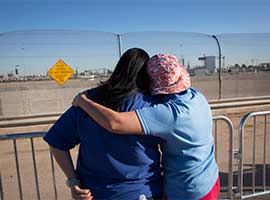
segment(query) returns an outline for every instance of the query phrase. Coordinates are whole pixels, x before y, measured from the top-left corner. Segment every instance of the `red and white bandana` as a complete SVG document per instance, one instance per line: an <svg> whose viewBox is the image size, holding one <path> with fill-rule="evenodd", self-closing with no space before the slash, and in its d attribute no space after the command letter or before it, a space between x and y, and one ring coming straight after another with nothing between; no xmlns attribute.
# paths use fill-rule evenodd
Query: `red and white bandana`
<svg viewBox="0 0 270 200"><path fill-rule="evenodd" d="M184 91L189 88L190 88L191 85L190 80L190 76L183 64L180 64L175 56L167 54L158 54L152 57L151 57L148 63L147 70L148 75L150 79L150 90L152 95L159 94L167 94L178 93Z"/></svg>

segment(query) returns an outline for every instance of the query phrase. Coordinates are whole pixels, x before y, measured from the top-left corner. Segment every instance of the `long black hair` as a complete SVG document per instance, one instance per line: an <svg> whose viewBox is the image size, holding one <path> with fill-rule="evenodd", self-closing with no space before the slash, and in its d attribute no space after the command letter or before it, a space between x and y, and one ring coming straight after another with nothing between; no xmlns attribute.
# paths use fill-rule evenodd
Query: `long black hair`
<svg viewBox="0 0 270 200"><path fill-rule="evenodd" d="M94 97L94 100L99 103L114 110L119 111L122 104L127 96L131 95L139 91L142 92L147 93L149 84L148 83L148 77L146 71L146 66L148 61L150 57L143 49L135 48L131 48L124 53L119 60L112 74L108 80L104 82L101 82L97 88L96 93Z"/></svg>

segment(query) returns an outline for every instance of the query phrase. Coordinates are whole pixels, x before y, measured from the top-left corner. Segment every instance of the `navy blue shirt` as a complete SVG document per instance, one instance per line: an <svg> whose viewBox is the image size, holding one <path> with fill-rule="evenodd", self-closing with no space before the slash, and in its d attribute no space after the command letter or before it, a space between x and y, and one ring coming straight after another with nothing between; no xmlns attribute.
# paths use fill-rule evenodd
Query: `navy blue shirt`
<svg viewBox="0 0 270 200"><path fill-rule="evenodd" d="M162 190L162 184L160 164L160 154L158 150L158 145L162 140L158 137L143 135L118 135L110 133L93 121L83 110L78 107L71 107L61 116L44 137L44 140L53 147L62 150L68 150L75 147L76 145L80 144L76 170L80 179L83 188L87 188L91 190L95 200L137 200L141 194L150 197L159 194ZM152 98L139 93L126 99L121 111L128 111L151 106L156 101Z"/></svg>

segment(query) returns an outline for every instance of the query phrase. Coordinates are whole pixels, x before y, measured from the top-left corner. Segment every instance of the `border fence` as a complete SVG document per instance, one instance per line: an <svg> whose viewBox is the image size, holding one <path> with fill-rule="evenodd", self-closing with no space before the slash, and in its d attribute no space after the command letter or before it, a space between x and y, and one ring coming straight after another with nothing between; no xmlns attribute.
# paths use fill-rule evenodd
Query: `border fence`
<svg viewBox="0 0 270 200"><path fill-rule="evenodd" d="M238 34L221 34L215 35L166 31L162 32L157 31L122 33L117 34L108 32L65 30L26 30L0 33L0 116L6 117L38 114L46 112L63 112L70 103L71 99L75 94L91 87L95 87L100 79L108 77L116 64L121 54L129 48L136 47L145 49L150 56L159 53L167 53L174 54L187 68L191 75L192 85L198 88L204 93L208 100L253 96L265 96L270 94L270 59L269 55L270 49L270 33ZM51 79L47 74L48 70L60 59L74 69L75 73L71 80L61 87L53 82L47 82ZM1 84L8 81L18 81L18 84ZM19 93L21 97L20 101L15 97ZM28 81L36 81L36 84L29 84Z"/></svg>
<svg viewBox="0 0 270 200"><path fill-rule="evenodd" d="M215 155L218 163L225 161L226 165L220 170L221 190L220 199L228 199L232 200L241 199L245 199L270 194L269 185L270 187L269 173L268 169L270 160L267 157L267 146L269 146L269 141L267 141L269 129L268 126L267 118L270 114L270 111L264 111L260 112L252 112L245 115L241 120L239 126L239 148L235 148L234 136L234 127L232 121L227 117L222 115L213 117L213 135L216 148ZM35 139L39 138L45 135L45 132L36 132L34 133L8 134L4 135L0 135L0 145L4 141L12 141L13 151L10 155L14 155L14 159L16 167L16 179L19 195L18 194L19 199L24 199L21 170L22 169L21 164L22 160L19 159L17 140L30 140L31 153L31 157L33 168L32 175L34 178L34 186L36 199L41 199L41 188L42 186L39 179L39 171L37 165L37 154L34 143ZM46 180L46 185L51 187L51 198L58 199L61 189L57 189L56 179L56 171L53 156L46 148L49 154L50 166L50 175L46 175L51 177L51 183ZM251 158L252 163L248 164L244 162L246 157L244 155L250 150L244 148L244 143L249 142L253 153L252 160ZM1 175L1 171L4 169L0 169L0 200L4 200L7 192L3 186L5 181ZM252 129L253 141L249 138L245 140L245 135L250 134L250 126L247 134L245 131L244 131L251 117L253 118ZM261 181L258 181L258 164L255 158L256 157L262 157L262 166L260 166L260 177ZM219 138L224 131L226 135L227 141L222 140L222 144L218 144ZM263 140L263 151L256 153L258 142L262 142ZM247 175L251 177L251 184L245 178L245 173L252 173ZM258 126L262 132L260 136L257 132ZM257 120L259 116L263 118L262 120ZM257 140L262 136L261 141ZM222 175L223 171L226 176ZM259 126L255 124L259 122Z"/></svg>

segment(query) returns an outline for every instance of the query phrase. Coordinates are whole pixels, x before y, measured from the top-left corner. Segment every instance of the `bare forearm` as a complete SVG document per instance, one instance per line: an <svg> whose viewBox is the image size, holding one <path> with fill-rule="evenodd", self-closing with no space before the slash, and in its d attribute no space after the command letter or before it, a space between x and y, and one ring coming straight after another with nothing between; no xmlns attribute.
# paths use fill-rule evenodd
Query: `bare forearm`
<svg viewBox="0 0 270 200"><path fill-rule="evenodd" d="M65 151L59 150L51 146L50 145L50 149L55 159L63 171L67 178L76 178L76 176L73 164L70 153L70 151ZM78 199L93 200L93 197L90 190L88 189L84 189L80 187L80 183L78 180L76 183L70 186L71 193L74 199Z"/></svg>
<svg viewBox="0 0 270 200"><path fill-rule="evenodd" d="M65 151L59 150L51 146L50 145L50 149L55 159L60 167L63 171L66 176L66 177L71 178L76 177L76 176L73 163L71 157L70 153L69 151Z"/></svg>
<svg viewBox="0 0 270 200"><path fill-rule="evenodd" d="M138 118L135 112L119 112L113 111L113 110L103 106L85 97L82 97L84 98L80 101L79 106L86 112L99 124L107 130L111 132L122 134L143 134L143 131Z"/></svg>

